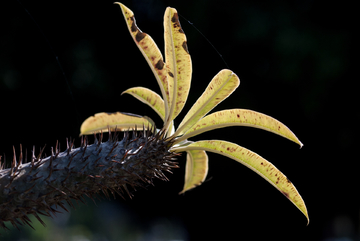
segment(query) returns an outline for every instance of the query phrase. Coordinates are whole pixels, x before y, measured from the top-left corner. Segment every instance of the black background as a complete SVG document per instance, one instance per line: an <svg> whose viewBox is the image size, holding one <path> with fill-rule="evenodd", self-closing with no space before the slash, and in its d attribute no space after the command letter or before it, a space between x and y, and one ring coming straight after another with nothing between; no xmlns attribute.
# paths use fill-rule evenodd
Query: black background
<svg viewBox="0 0 360 241"><path fill-rule="evenodd" d="M3 240L37 240L58 237L83 236L93 240L259 240L271 238L284 240L359 240L359 235L358 154L359 117L355 67L355 7L344 2L334 3L319 1L212 1L208 0L182 1L126 1L122 2L134 11L139 29L151 35L163 51L163 14L167 6L175 7L181 15L191 22L202 34L181 16L180 20L188 39L188 45L193 63L192 87L184 112L175 120L176 125L200 95L214 75L223 68L229 68L240 77L241 83L235 93L214 109L243 108L255 110L272 116L286 124L304 144L302 150L295 144L276 135L252 128L234 127L208 132L191 140L220 139L234 142L259 154L277 166L295 185L306 203L310 218L309 227L302 213L280 193L255 173L230 159L209 153L210 167L207 183L183 195L177 195L183 184L185 156L178 159L182 167L169 176L170 182L155 181L155 187L136 191L133 199L104 201L98 201L98 207L79 205L77 210L46 221L49 228L37 227L35 232L25 227L20 234L16 231L3 233ZM81 122L95 113L121 111L150 116L161 126L160 120L151 109L130 96L119 96L122 91L135 86L144 86L159 92L155 78L130 36L119 7L110 1L86 2L46 1L8 1L0 7L0 69L1 137L0 154L12 160L12 145L19 149L19 144L31 151L33 144L39 149L47 143L47 153L58 139L65 149L65 137L78 137Z"/></svg>

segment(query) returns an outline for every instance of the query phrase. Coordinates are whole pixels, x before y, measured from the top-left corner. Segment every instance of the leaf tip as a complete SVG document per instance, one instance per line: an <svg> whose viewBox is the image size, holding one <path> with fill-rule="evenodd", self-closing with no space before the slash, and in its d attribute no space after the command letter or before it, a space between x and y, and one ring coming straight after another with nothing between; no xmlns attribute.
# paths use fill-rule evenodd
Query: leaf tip
<svg viewBox="0 0 360 241"><path fill-rule="evenodd" d="M300 145L300 148L301 150L304 145L300 140L298 144Z"/></svg>

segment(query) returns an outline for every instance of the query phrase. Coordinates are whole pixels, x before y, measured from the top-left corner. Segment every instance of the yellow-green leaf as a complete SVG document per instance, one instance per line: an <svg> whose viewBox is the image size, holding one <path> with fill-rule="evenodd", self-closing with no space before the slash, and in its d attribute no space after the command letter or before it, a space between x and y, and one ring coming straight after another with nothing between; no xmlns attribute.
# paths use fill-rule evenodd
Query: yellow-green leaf
<svg viewBox="0 0 360 241"><path fill-rule="evenodd" d="M153 91L147 88L141 87L135 87L131 88L126 90L127 91L122 92L122 94L126 93L131 95L133 96L142 102L146 104L152 108L162 119L163 120L165 120L165 107L163 99L156 93Z"/></svg>
<svg viewBox="0 0 360 241"><path fill-rule="evenodd" d="M179 142L183 140L210 130L231 126L245 126L259 128L279 135L293 141L301 146L304 146L300 141L295 135L289 128L279 121L269 116L255 111L244 109L230 109L216 112L204 117L194 125L181 137L177 141Z"/></svg>
<svg viewBox="0 0 360 241"><path fill-rule="evenodd" d="M167 78L167 74L164 61L163 62L163 57L158 47L154 41L151 36L143 32L137 27L135 19L134 14L131 10L124 5L120 3L116 2L116 4L119 4L121 8L124 17L129 31L134 41L143 55L149 65L155 76L161 90L162 96L165 101L165 111L168 111L169 92L168 87Z"/></svg>
<svg viewBox="0 0 360 241"><path fill-rule="evenodd" d="M215 76L209 84L204 92L195 103L186 115L180 124L176 134L179 135L183 134L190 128L199 120L211 110L218 104L225 99L239 86L240 82L239 78L232 71L227 69L223 69Z"/></svg>
<svg viewBox="0 0 360 241"><path fill-rule="evenodd" d="M276 188L288 198L306 217L309 223L309 220L306 206L302 198L295 187L287 177L281 172L272 164L257 154L247 149L233 143L224 141L216 140L206 140L202 141L194 142L186 146L172 148L172 151L178 152L194 150L201 150L208 151L220 154L229 157L246 166L258 174L266 180ZM246 185L252 186L251 182Z"/></svg>
<svg viewBox="0 0 360 241"><path fill-rule="evenodd" d="M168 118L164 128L180 113L184 106L187 99L190 87L192 71L191 57L190 57L187 46L187 39L181 27L176 9L168 7L165 12L164 19L164 28L165 50L165 56L167 72L167 76L169 87L169 103L170 109Z"/></svg>
<svg viewBox="0 0 360 241"><path fill-rule="evenodd" d="M143 127L151 129L156 127L154 123L149 117L136 115L129 113L125 113L117 112L115 113L98 113L86 119L82 124L80 130L80 135L84 135L91 134L98 132L107 132L110 127L111 132L115 130L120 131L125 131L131 129L143 130Z"/></svg>
<svg viewBox="0 0 360 241"><path fill-rule="evenodd" d="M208 171L208 157L205 151L201 150L190 150L188 151L187 152L187 157L185 170L185 180L184 187L180 194L185 192L202 184L204 181L207 175Z"/></svg>

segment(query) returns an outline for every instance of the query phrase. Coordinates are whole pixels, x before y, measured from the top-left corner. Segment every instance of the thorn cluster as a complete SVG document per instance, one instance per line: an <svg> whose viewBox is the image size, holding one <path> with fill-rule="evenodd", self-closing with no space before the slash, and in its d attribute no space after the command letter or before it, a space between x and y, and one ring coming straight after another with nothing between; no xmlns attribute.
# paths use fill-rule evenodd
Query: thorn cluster
<svg viewBox="0 0 360 241"><path fill-rule="evenodd" d="M58 212L54 207L58 206L67 211L64 205L64 201L74 208L72 200L84 202L83 197L85 195L93 200L101 191L109 199L109 193L113 195L117 194L124 198L124 192L133 197L127 186L131 186L134 191L136 187L144 187L148 184L153 184L153 179L156 178L167 181L168 179L162 172L166 171L171 173L171 168L178 168L175 158L178 154L170 153L171 140L164 140L161 133L154 135L149 131L138 132L134 131L130 138L130 132L125 132L122 140L118 140L118 133L109 134L109 141L102 142L103 134L95 137L94 144L89 145L86 137L81 137L81 144L79 148L74 148L74 139L67 140L67 148L64 152L60 152L60 145L56 143L55 148L51 148L51 156L42 159L44 148L42 148L39 154L35 156L35 147L33 148L31 161L23 160L22 148L20 145L20 154L17 161L14 147L14 156L10 168L5 169L0 156L0 227L7 229L5 222L9 222L16 227L26 224L33 228L28 215L33 215L45 226L38 214L50 217Z"/></svg>

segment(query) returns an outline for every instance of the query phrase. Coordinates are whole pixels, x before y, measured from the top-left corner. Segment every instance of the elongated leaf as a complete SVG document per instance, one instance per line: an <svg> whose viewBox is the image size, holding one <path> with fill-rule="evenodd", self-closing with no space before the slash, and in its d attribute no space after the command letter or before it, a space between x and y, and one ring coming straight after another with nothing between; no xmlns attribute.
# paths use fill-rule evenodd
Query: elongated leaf
<svg viewBox="0 0 360 241"><path fill-rule="evenodd" d="M169 83L170 109L168 119L165 126L179 114L183 108L187 99L190 87L192 71L191 57L190 57L187 46L187 39L181 27L176 9L168 7L165 12L164 19L164 28L165 50L165 56L167 71L168 85Z"/></svg>
<svg viewBox="0 0 360 241"><path fill-rule="evenodd" d="M134 41L145 58L154 74L161 90L162 96L165 101L165 112L168 112L169 93L167 79L167 73L163 59L163 57L158 47L154 41L151 36L143 32L137 27L135 19L134 14L131 10L124 5L120 3L116 2L116 4L119 4L121 8L123 14L129 31Z"/></svg>
<svg viewBox="0 0 360 241"><path fill-rule="evenodd" d="M288 139L298 144L302 147L303 145L295 135L289 128L279 121L269 116L255 111L244 109L230 109L216 112L204 117L188 130L182 137L178 139L178 143L183 140L210 130L231 126L245 126L259 128L268 131L272 132Z"/></svg>
<svg viewBox="0 0 360 241"><path fill-rule="evenodd" d="M153 91L147 88L141 87L135 87L131 88L126 90L127 91L122 92L122 94L126 93L131 95L133 96L142 102L146 104L152 108L162 119L163 120L165 120L165 107L163 99L156 93Z"/></svg>
<svg viewBox="0 0 360 241"><path fill-rule="evenodd" d="M180 193L180 194L185 192L202 184L204 181L207 175L208 171L208 157L205 151L201 150L188 150L187 153L186 167L184 188Z"/></svg>
<svg viewBox="0 0 360 241"><path fill-rule="evenodd" d="M308 221L309 221L307 210L304 202L302 198L295 187L285 175L281 172L272 164L260 156L253 152L247 149L233 143L224 141L216 140L205 140L192 143L186 146L171 149L173 151L178 152L194 150L201 150L208 151L220 154L229 157L246 166L258 174L279 190L283 194L305 215ZM251 186L250 182L246 184Z"/></svg>
<svg viewBox="0 0 360 241"><path fill-rule="evenodd" d="M113 131L116 128L117 131L125 131L131 129L143 130L143 126L145 129L150 128L150 129L155 128L154 122L148 117L144 116L144 117L136 115L129 113L125 113L117 112L115 113L98 113L86 119L82 124L80 130L80 135L84 135L91 134L102 131L103 132L107 132L109 128Z"/></svg>
<svg viewBox="0 0 360 241"><path fill-rule="evenodd" d="M236 74L231 71L227 69L223 69L214 77L207 87L204 92L195 103L186 115L180 124L176 134L179 135L183 134L190 128L199 120L211 110L218 104L229 96L239 85L240 81Z"/></svg>

